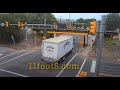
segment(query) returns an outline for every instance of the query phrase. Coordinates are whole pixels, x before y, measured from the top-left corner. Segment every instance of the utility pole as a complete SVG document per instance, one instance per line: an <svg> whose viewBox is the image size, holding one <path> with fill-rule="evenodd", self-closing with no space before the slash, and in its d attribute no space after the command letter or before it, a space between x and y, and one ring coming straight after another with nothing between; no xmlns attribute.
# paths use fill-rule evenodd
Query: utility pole
<svg viewBox="0 0 120 90"><path fill-rule="evenodd" d="M96 50L98 43L99 35L98 37L99 33L100 32L98 32L100 28L100 26L99 28L100 24L97 20L97 24L96 33L96 37L94 45L95 48L94 52L95 50L94 57L95 58L97 50L96 52Z"/></svg>
<svg viewBox="0 0 120 90"><path fill-rule="evenodd" d="M99 41L97 47L97 56L96 63L95 74L97 78L99 75L100 64L101 64L102 50L103 42L105 29L106 19L106 15L103 15L101 20L100 29L98 32L99 32Z"/></svg>
<svg viewBox="0 0 120 90"><path fill-rule="evenodd" d="M71 25L70 16L70 12L69 15L69 23L71 29Z"/></svg>
<svg viewBox="0 0 120 90"><path fill-rule="evenodd" d="M60 18L60 24L61 22L61 16Z"/></svg>
<svg viewBox="0 0 120 90"><path fill-rule="evenodd" d="M12 34L11 37L13 41L13 42L15 46L15 40ZM12 20L13 24L14 22L14 13L12 13L13 22ZM14 30L15 32L15 26L13 26Z"/></svg>
<svg viewBox="0 0 120 90"><path fill-rule="evenodd" d="M26 39L25 40L27 45L28 43L28 29L27 22L25 22L25 33Z"/></svg>
<svg viewBox="0 0 120 90"><path fill-rule="evenodd" d="M46 15L48 14L44 13L44 35L47 37L46 25Z"/></svg>

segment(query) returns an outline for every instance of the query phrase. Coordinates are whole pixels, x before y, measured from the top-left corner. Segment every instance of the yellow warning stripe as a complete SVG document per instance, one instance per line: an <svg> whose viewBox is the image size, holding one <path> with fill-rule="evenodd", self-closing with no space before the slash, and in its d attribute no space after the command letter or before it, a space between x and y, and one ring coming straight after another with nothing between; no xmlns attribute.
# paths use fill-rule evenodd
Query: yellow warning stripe
<svg viewBox="0 0 120 90"><path fill-rule="evenodd" d="M51 33L58 34L75 34L87 36L89 34L85 33L73 32L57 32L51 31L47 31L47 33Z"/></svg>

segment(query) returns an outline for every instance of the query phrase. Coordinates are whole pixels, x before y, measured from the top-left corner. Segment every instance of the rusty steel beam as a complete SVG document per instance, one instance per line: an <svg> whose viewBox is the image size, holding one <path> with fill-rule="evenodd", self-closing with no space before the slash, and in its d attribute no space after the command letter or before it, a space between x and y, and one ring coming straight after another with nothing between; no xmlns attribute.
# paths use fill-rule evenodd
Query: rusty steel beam
<svg viewBox="0 0 120 90"><path fill-rule="evenodd" d="M47 33L52 34L74 34L86 36L88 35L88 33L84 33L76 32L63 32L51 31L47 31Z"/></svg>

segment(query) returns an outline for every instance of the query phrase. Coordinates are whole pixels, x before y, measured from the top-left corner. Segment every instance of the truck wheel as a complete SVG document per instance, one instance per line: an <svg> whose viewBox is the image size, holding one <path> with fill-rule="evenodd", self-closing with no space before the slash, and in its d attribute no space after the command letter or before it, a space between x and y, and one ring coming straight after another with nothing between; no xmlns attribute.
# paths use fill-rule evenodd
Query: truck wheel
<svg viewBox="0 0 120 90"><path fill-rule="evenodd" d="M66 56L62 57L62 61L65 61L65 57Z"/></svg>

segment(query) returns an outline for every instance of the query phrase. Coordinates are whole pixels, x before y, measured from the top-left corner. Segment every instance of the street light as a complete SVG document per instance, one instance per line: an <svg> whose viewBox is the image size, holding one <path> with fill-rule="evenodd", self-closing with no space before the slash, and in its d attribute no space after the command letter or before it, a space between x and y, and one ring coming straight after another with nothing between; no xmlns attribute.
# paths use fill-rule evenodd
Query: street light
<svg viewBox="0 0 120 90"><path fill-rule="evenodd" d="M40 30L40 26L39 24L39 28ZM37 19L40 20L40 18ZM40 21L39 20L39 22L40 22Z"/></svg>

